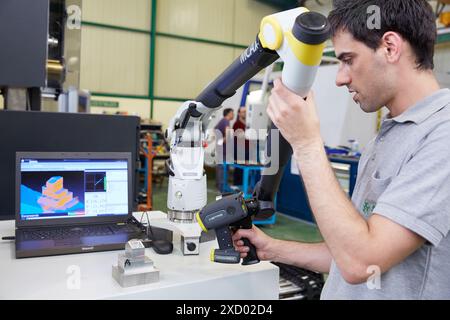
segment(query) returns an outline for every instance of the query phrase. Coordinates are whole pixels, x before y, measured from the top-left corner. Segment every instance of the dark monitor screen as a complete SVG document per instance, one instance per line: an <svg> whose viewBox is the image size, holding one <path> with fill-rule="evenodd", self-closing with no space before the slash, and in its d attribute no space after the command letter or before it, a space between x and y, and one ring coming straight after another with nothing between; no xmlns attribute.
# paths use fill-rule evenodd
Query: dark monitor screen
<svg viewBox="0 0 450 320"><path fill-rule="evenodd" d="M132 210L137 209L137 165L139 158L139 140L140 118L132 116L102 115L16 111L0 111L0 220L15 219L15 170L16 152L130 152L132 156L131 167L133 173L132 178L133 199Z"/></svg>

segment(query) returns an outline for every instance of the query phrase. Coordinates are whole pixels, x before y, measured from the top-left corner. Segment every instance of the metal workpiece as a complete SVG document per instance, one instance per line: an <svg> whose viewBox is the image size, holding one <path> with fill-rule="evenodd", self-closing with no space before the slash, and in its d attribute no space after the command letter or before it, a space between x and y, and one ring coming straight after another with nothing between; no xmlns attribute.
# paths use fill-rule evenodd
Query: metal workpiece
<svg viewBox="0 0 450 320"><path fill-rule="evenodd" d="M151 283L159 281L159 270L155 267L153 262L145 253L145 247L140 240L129 240L125 246L125 253L119 253L117 265L112 265L112 277L123 287L128 287Z"/></svg>

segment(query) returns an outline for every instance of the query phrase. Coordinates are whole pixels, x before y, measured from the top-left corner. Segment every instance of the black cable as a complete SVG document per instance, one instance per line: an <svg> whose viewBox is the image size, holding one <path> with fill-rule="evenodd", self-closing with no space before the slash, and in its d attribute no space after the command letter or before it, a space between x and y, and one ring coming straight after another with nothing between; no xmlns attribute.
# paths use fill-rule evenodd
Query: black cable
<svg viewBox="0 0 450 320"><path fill-rule="evenodd" d="M148 217L148 212L146 212L147 224L147 239L149 235L148 234L148 230L149 228L152 237L154 240L154 236L151 224L150 225L150 221Z"/></svg>
<svg viewBox="0 0 450 320"><path fill-rule="evenodd" d="M142 222L144 214L146 215L147 225L145 228L146 230L146 235L148 239L149 235L149 229L152 237L153 239L154 237L154 236L151 224L150 225L150 221L148 217L148 211L143 211L145 212L142 212L141 218L139 222L139 223L143 228L144 226Z"/></svg>

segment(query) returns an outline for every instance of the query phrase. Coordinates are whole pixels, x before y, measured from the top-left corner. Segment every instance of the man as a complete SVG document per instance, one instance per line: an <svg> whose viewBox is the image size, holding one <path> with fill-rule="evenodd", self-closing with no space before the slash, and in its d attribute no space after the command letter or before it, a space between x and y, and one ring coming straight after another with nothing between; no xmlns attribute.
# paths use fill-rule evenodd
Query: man
<svg viewBox="0 0 450 320"><path fill-rule="evenodd" d="M218 123L215 127L216 133L216 137L217 147L222 146L222 150L223 160L216 164L216 186L219 192L224 192L223 187L224 182L223 179L224 167L222 163L226 161L226 140L230 126L230 121L232 121L234 117L234 109L228 108L223 111L223 117ZM221 148L216 148L217 151Z"/></svg>
<svg viewBox="0 0 450 320"><path fill-rule="evenodd" d="M336 81L337 86L347 86L354 99L365 112L375 112L385 105L390 113L383 121L379 135L367 145L360 161L357 182L351 202L340 188L323 149L313 94L309 94L306 101L286 89L278 79L275 84L267 111L270 117L293 148L293 157L301 171L303 180L316 221L325 243L309 244L276 240L269 237L256 228L238 231L234 236L235 245L244 257L248 249L239 238L246 237L256 246L259 257L264 260L278 261L329 274L321 297L326 299L450 299L450 146L450 89L440 89L432 71L436 31L435 18L429 4L424 0L399 1L395 0L341 0L336 2L329 18L332 29L332 39L337 57L341 62ZM371 30L366 26L370 5L378 5L381 14L380 28Z"/></svg>
<svg viewBox="0 0 450 320"><path fill-rule="evenodd" d="M234 160L239 163L243 162L248 161L249 155L249 141L245 139L246 121L246 110L245 106L239 108L237 118L233 126L234 138ZM243 185L243 173L242 169L235 168L234 173L234 185ZM240 150L243 148L245 150Z"/></svg>
<svg viewBox="0 0 450 320"><path fill-rule="evenodd" d="M246 108L244 107L239 107L237 118L233 126L234 133L235 132L238 130L242 130L244 132L245 132L246 126ZM244 134L242 133L238 136L242 136Z"/></svg>

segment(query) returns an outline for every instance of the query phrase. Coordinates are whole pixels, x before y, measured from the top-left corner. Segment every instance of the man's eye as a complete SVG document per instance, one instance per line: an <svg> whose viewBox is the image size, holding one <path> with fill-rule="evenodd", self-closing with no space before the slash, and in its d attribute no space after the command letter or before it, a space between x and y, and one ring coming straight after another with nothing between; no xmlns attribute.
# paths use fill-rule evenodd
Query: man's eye
<svg viewBox="0 0 450 320"><path fill-rule="evenodd" d="M352 59L347 59L343 60L343 63L347 65L352 65Z"/></svg>

